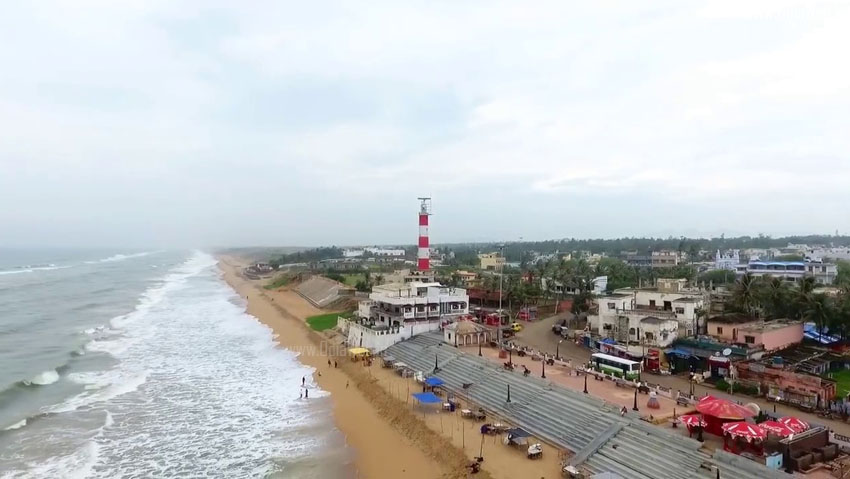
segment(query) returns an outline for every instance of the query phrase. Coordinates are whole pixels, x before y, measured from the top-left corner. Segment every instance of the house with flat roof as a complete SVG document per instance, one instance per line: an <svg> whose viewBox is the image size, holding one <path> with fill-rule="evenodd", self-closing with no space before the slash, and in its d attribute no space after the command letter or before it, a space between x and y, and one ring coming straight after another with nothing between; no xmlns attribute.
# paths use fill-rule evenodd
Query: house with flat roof
<svg viewBox="0 0 850 479"><path fill-rule="evenodd" d="M748 346L762 346L767 352L780 350L801 343L804 336L804 326L802 322L785 319L765 320L744 315L735 314L735 315L711 317L707 322L707 334L721 341Z"/></svg>
<svg viewBox="0 0 850 479"><path fill-rule="evenodd" d="M695 335L702 331L704 324L698 324L703 311L708 309L709 293L703 289L688 287L685 279L658 279L655 286L643 288L625 288L617 290L612 293L595 299L595 313L588 316L588 323L592 331L603 337L608 337L621 341L634 341L639 342L646 337L639 333L642 319L649 317L675 320L678 324L677 336L681 338Z"/></svg>
<svg viewBox="0 0 850 479"><path fill-rule="evenodd" d="M757 277L768 276L782 279L789 282L797 282L801 280L805 277L814 277L817 284L833 284L837 276L837 265L818 261L765 261L755 260L745 264L736 266L736 272L739 277L748 274Z"/></svg>

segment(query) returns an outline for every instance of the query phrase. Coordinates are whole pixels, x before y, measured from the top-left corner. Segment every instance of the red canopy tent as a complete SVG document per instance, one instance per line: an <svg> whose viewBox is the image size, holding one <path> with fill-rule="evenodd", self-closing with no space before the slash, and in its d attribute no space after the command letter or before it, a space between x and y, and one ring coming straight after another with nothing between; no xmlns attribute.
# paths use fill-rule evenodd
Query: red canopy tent
<svg viewBox="0 0 850 479"><path fill-rule="evenodd" d="M778 422L782 423L798 433L808 430L810 426L806 422L794 417L788 416L779 419Z"/></svg>
<svg viewBox="0 0 850 479"><path fill-rule="evenodd" d="M713 434L722 436L724 434L723 425L730 421L739 421L757 415L751 409L731 401L710 396L706 396L700 400L696 406L697 411L701 412L707 424L705 430Z"/></svg>
<svg viewBox="0 0 850 479"><path fill-rule="evenodd" d="M701 416L694 414L688 415L683 415L679 417L679 421L687 427L690 437L695 428L700 433L698 438L701 442L702 440L701 430L697 429L706 427L706 422Z"/></svg>
<svg viewBox="0 0 850 479"><path fill-rule="evenodd" d="M727 442L727 438L739 439L737 438L745 439L747 443L751 443L755 442L760 443L767 437L766 431L758 425L740 421L729 422L722 425L722 429L724 433L724 450L736 453L741 452L734 447L735 443L734 441L731 447ZM759 448L758 453L762 452Z"/></svg>
<svg viewBox="0 0 850 479"><path fill-rule="evenodd" d="M783 423L775 421L766 421L759 424L760 427L769 433L782 437L786 437L796 433L796 431L787 425Z"/></svg>

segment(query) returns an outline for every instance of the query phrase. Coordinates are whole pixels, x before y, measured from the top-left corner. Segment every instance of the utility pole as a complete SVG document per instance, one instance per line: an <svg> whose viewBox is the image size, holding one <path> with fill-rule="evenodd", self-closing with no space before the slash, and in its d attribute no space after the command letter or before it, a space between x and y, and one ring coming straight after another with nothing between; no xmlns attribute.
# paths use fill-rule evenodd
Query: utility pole
<svg viewBox="0 0 850 479"><path fill-rule="evenodd" d="M500 245L499 280L499 299L498 322L498 340L500 351L504 350L502 343L502 295L503 273L504 260L503 253L504 245Z"/></svg>

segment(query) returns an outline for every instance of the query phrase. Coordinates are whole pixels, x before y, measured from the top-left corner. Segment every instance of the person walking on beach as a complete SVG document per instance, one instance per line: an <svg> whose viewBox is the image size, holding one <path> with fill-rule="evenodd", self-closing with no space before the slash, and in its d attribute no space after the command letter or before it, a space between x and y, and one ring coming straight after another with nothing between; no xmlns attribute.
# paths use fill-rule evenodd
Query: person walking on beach
<svg viewBox="0 0 850 479"><path fill-rule="evenodd" d="M329 367L331 366L331 361L329 358L327 362Z"/></svg>
<svg viewBox="0 0 850 479"><path fill-rule="evenodd" d="M305 384L306 377L304 376L302 376L302 386L306 385Z"/></svg>
<svg viewBox="0 0 850 479"><path fill-rule="evenodd" d="M336 360L334 360L334 368L337 368L338 366L338 364Z"/></svg>
<svg viewBox="0 0 850 479"><path fill-rule="evenodd" d="M304 398L307 399L309 394L309 389L307 388L305 388L304 394Z"/></svg>
<svg viewBox="0 0 850 479"><path fill-rule="evenodd" d="M349 381L347 381L346 384L346 388L350 387L349 386Z"/></svg>

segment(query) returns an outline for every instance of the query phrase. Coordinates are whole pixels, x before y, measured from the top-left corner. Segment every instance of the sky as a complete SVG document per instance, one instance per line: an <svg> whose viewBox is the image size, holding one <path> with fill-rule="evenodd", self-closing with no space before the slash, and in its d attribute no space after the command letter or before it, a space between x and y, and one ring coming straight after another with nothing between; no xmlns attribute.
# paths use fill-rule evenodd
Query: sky
<svg viewBox="0 0 850 479"><path fill-rule="evenodd" d="M431 242L642 236L772 235L850 232L850 61L850 3L782 0L735 2L416 1L320 2L269 1L47 0L38 2L5 2L0 24L0 246L181 246L414 244L417 236L418 196L432 196Z"/></svg>

